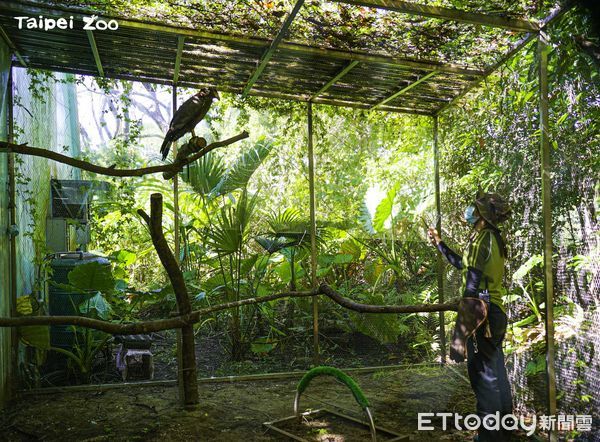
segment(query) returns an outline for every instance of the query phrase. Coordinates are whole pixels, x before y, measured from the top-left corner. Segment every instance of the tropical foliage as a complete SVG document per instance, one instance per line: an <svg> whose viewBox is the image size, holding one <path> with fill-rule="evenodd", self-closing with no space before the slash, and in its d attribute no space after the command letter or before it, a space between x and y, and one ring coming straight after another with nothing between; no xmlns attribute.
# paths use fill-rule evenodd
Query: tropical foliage
<svg viewBox="0 0 600 442"><path fill-rule="evenodd" d="M305 106L301 103L224 95L196 131L210 141L224 138L244 128L252 135L245 143L209 153L179 174L177 212L171 183L158 178L112 180L110 189L93 201L92 249L112 258L111 275L95 274L93 286L103 294L79 309L84 314L99 315L110 307L113 320L168 316L175 309L174 295L152 247L150 237L135 210L146 206L151 192L161 191L165 199L165 229L171 245L179 238L179 258L192 300L196 307L310 287L310 246L313 239L317 246L317 277L353 300L371 304L408 304L437 302L436 253L426 242L425 225L435 225L432 121L428 118L315 105L316 236L311 239ZM534 43L488 78L485 84L439 116L442 198L442 237L459 251L469 234L461 215L479 187L506 195L511 201L514 217L503 227L509 248L506 303L511 324L506 337L512 365L524 373L528 382L543 371L545 305L542 268L542 227L539 144L537 53ZM600 109L598 71L594 61L571 36L589 32L587 18L567 13L549 34L552 50L550 54L552 169L552 210L556 284L555 308L560 357L573 361L558 374L586 381L562 392L565 402L588 397L586 371L595 364L589 345L597 318L600 239L598 225L600 163L598 159ZM389 356L391 361L431 361L439 358L440 323L438 314L388 315L361 315L324 300L318 302L323 363L371 363ZM244 361L277 363L280 369L309 365L312 348L312 300L302 298L232 309L209 318L196 333L217 339L231 361L244 369ZM166 88L104 80L98 85L83 79L85 87L108 98L101 109L108 114L106 126L96 127L102 149L97 149L88 137L83 155L91 161L134 167L157 162L159 140L169 121L170 95ZM445 300L459 295L459 275L447 267ZM89 352L70 357L85 369L96 344L87 340ZM82 277L74 271L68 282L81 290ZM359 358L375 348L380 352L366 362ZM359 20L376 20L367 13Z"/></svg>

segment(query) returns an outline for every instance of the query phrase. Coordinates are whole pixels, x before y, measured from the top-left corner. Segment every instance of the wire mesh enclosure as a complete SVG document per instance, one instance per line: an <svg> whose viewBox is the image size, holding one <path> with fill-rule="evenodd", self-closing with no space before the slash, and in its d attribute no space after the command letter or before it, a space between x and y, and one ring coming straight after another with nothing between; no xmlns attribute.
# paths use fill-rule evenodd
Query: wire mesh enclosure
<svg viewBox="0 0 600 442"><path fill-rule="evenodd" d="M573 119L553 114L548 99L547 42L542 34L564 11L542 16L531 8L510 1L501 15L480 6L457 10L397 1L349 1L333 8L300 1L257 15L239 2L229 2L229 20L216 19L220 12L197 4L195 13L185 17L179 10L146 21L142 5L126 18L117 4L98 11L74 3L8 2L0 14L0 30L12 50L15 66L71 73L58 75L14 69L16 122L13 140L108 164L111 170L159 163L158 146L175 110L195 87L212 86L229 93L195 129L211 143L248 124L257 130L237 147L214 151L190 165L172 181L155 178L113 178L104 195L89 203L94 176L28 156L16 163L19 228L27 234L18 243L19 293L37 298L42 304L48 290L50 315L82 312L56 302L74 297L45 285L44 259L48 244L39 223L47 218L67 218L90 223L92 247L109 256L111 274L102 301L86 313L106 321L157 320L177 316L181 307L171 274L167 280L155 252L156 240L142 220L151 194L160 193L164 235L173 252L192 308L209 310L216 305L249 300L277 292L312 291L300 297L234 307L205 314L192 329L198 377L241 376L304 371L318 364L347 368L445 363L454 313L374 314L350 310L315 292L322 281L353 302L371 305L428 305L456 300L461 294L460 273L444 266L427 243L424 225L435 225L447 241L460 249L469 233L457 218L463 204L471 203L475 183L509 194L515 215L505 228L510 243L505 300L511 325L508 329L509 365L517 407L524 412L543 408L548 394L549 412L594 413L598 408L599 364L595 355L600 317L597 310L600 275L594 123L584 115L597 111L598 103L579 80L560 84L561 106L577 110ZM93 10L120 22L115 32L18 30L14 16L23 12L56 16L68 12L79 18ZM144 349L145 364L156 380L172 380L184 375L176 330L148 334L152 346ZM120 382L116 346L106 338L97 382ZM449 107L484 80L491 80L486 92L476 92L464 108ZM53 345L74 346L67 327L60 325L51 336ZM379 120L357 110L334 110L328 105L400 113ZM276 98L303 102L269 107L246 96ZM63 269L54 268L54 282L73 284ZM55 115L61 131L45 123L48 114ZM589 142L568 133L589 130ZM484 104L495 110L493 121L488 121ZM525 47L525 61L510 60ZM577 148L560 150L551 140ZM567 134L548 128L551 120ZM536 57L528 43L538 40ZM80 74L104 77L95 82ZM504 104L517 115L505 115Z"/></svg>

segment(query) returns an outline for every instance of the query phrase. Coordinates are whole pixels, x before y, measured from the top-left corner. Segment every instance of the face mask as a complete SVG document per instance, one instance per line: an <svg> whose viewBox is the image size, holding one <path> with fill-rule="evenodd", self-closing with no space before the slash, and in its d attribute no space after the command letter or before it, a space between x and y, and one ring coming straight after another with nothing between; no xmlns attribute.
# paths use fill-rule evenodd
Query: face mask
<svg viewBox="0 0 600 442"><path fill-rule="evenodd" d="M476 208L472 204L465 209L464 216L464 218L468 223L473 225L477 222L479 218L475 213Z"/></svg>

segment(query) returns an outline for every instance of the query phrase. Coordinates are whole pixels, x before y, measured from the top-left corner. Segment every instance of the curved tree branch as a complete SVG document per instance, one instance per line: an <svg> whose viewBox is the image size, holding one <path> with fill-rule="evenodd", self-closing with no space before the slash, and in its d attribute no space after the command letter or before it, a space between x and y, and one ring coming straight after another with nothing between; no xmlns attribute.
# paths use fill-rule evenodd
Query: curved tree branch
<svg viewBox="0 0 600 442"><path fill-rule="evenodd" d="M0 141L0 152L9 152L46 158L84 170L103 175L121 177L138 177L151 174L164 172L167 176L171 177L182 170L184 166L193 162L215 149L229 145L246 138L250 135L244 130L242 133L228 139L211 143L193 155L186 158L181 162L135 169L117 169L110 167L101 166L82 160L70 157L50 150L28 146L25 144L16 144Z"/></svg>
<svg viewBox="0 0 600 442"><path fill-rule="evenodd" d="M206 315L220 311L245 305L262 303L284 298L307 297L323 294L345 308L362 313L405 313L451 311L457 311L458 303L407 305L373 305L357 303L343 296L323 282L316 291L306 291L286 292L265 296L240 300L193 311L186 315L165 319L126 324L113 323L79 316L26 316L14 318L0 317L0 327L10 327L34 325L74 325L92 328L114 334L133 334L153 332L181 327L201 321Z"/></svg>
<svg viewBox="0 0 600 442"><path fill-rule="evenodd" d="M138 334L154 332L184 327L184 326L200 322L207 315L220 311L245 305L254 304L292 297L306 297L313 296L317 293L310 291L300 291L298 292L286 292L255 298L249 298L238 301L226 303L193 311L188 314L170 318L125 324L111 322L79 316L24 316L13 318L0 317L0 327L13 327L43 325L72 325L90 328L117 335Z"/></svg>
<svg viewBox="0 0 600 442"><path fill-rule="evenodd" d="M454 311L458 311L458 303L434 304L400 305L374 305L357 303L343 296L326 284L322 283L319 288L319 292L326 295L335 302L345 308L362 313L408 313L427 312Z"/></svg>

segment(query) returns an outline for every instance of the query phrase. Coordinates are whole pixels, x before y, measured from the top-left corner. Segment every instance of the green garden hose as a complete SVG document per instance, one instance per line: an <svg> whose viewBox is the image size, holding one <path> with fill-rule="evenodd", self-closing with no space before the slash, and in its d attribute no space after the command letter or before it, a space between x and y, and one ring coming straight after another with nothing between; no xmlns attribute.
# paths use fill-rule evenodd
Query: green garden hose
<svg viewBox="0 0 600 442"><path fill-rule="evenodd" d="M294 404L294 412L296 416L300 417L299 408L300 395L306 390L313 378L320 376L332 376L347 386L351 391L357 403L361 406L367 417L373 442L376 442L376 431L372 414L369 408L369 402L357 383L349 376L337 368L326 366L319 366L308 371L302 378L298 384Z"/></svg>

